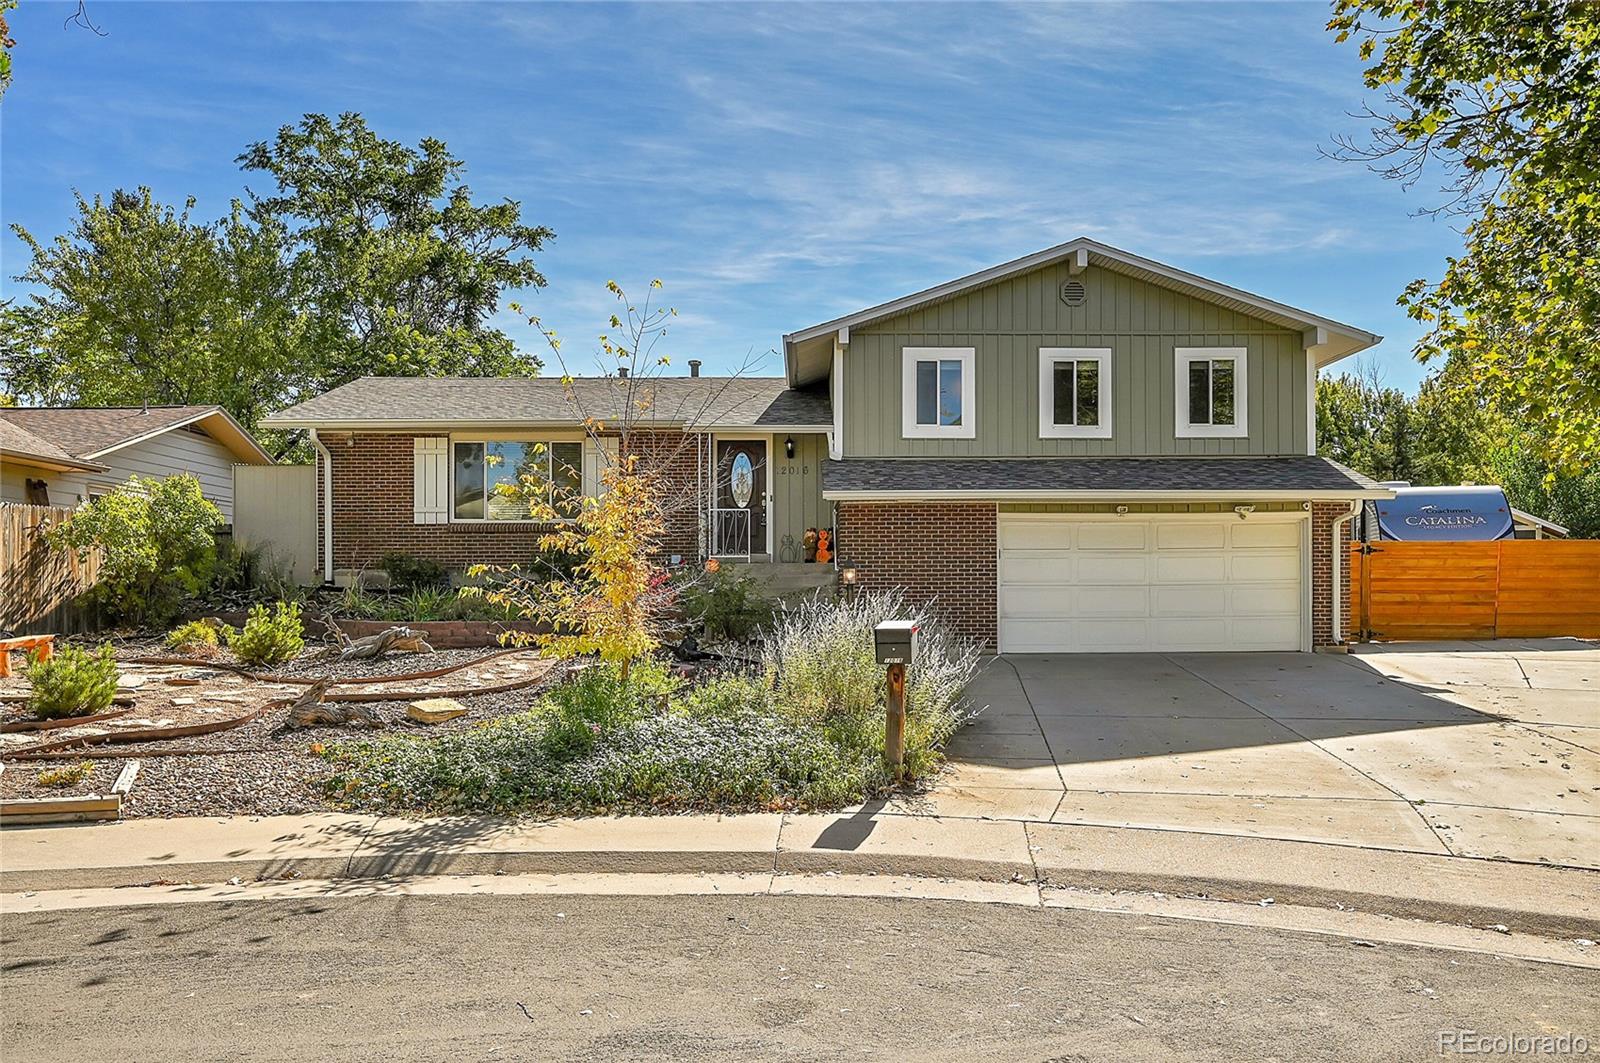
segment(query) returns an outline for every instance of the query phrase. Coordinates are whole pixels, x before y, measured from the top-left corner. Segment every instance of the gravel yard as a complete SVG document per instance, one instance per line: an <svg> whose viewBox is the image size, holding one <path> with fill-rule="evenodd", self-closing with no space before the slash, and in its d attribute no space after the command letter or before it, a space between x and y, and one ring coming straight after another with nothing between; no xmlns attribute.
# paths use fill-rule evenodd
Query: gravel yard
<svg viewBox="0 0 1600 1063"><path fill-rule="evenodd" d="M50 786L39 784L40 773L72 767L83 760L65 760L6 765L4 773L0 775L0 797L7 800L22 799L79 797L92 794L104 796L110 793L124 762L115 759L90 761L91 768L87 778L65 785Z"/></svg>
<svg viewBox="0 0 1600 1063"><path fill-rule="evenodd" d="M406 731L439 735L530 708L543 688L558 680L563 669L531 652L485 661L506 651L498 648L448 650L425 654L397 654L378 661L334 662L316 646L296 660L272 670L272 675L293 678L374 679L465 666L447 676L403 684L416 696L362 702L382 728L320 727L285 729L286 708L276 704L242 726L206 734L127 742L100 748L124 755L96 758L92 784L46 793L87 793L103 779L106 791L130 756L142 762L137 781L122 810L125 817L300 813L333 807L320 791L329 767L312 748L355 737ZM127 716L96 726L105 730L134 726L180 726L208 719L237 718L265 702L294 697L305 685L259 683L210 665L230 662L227 654L189 666L142 666L131 663L134 657L171 655L159 639L126 639L116 643L126 679L132 678L133 709ZM534 684L513 690L455 696L468 715L439 725L413 723L405 714L409 701L438 695L445 687L495 686L533 678ZM0 781L8 796L41 796L23 792L43 769L77 763L77 756L37 761L9 760ZM66 729L5 735L7 754L85 732ZM330 693L380 694L386 687L360 683L330 687ZM0 680L0 695L26 692L24 679ZM8 701L0 709L6 721L25 716L22 704Z"/></svg>

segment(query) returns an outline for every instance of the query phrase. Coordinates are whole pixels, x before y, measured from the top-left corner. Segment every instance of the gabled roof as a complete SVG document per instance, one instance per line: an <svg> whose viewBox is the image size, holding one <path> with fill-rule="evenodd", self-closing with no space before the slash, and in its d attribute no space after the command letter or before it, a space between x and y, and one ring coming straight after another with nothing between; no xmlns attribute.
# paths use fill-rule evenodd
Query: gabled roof
<svg viewBox="0 0 1600 1063"><path fill-rule="evenodd" d="M673 427L826 430L833 420L827 395L819 390L790 389L781 377L654 377L628 378L606 377L559 378L363 377L264 418L264 425L283 428L352 429L439 427L482 428L579 426L586 417L615 425L631 403L637 421Z"/></svg>
<svg viewBox="0 0 1600 1063"><path fill-rule="evenodd" d="M97 463L76 459L56 444L4 419L0 419L0 460L49 470L100 471L106 467Z"/></svg>
<svg viewBox="0 0 1600 1063"><path fill-rule="evenodd" d="M1301 455L1273 457L1147 457L972 459L954 458L827 461L822 472L824 499L870 499L999 500L1014 498L1084 500L1261 498L1312 499L1392 498L1395 492L1328 458Z"/></svg>
<svg viewBox="0 0 1600 1063"><path fill-rule="evenodd" d="M242 464L273 464L273 460L238 422L221 407L206 405L134 407L62 407L0 408L0 419L40 439L44 439L80 461L91 461L163 433L194 424L229 449Z"/></svg>
<svg viewBox="0 0 1600 1063"><path fill-rule="evenodd" d="M1029 271L1071 259L1084 266L1104 268L1177 291L1283 327L1307 332L1308 347L1315 348L1318 368L1356 353L1382 341L1378 335L1086 238L1082 237L918 292L784 335L784 346L788 380L794 384L806 383L827 375L816 367L816 341L830 338L840 330L858 327L930 304L936 303Z"/></svg>

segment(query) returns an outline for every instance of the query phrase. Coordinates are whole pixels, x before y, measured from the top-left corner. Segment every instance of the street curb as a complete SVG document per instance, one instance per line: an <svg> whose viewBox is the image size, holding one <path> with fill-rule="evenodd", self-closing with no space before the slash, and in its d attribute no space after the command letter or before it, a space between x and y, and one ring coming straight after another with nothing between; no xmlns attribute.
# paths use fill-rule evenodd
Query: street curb
<svg viewBox="0 0 1600 1063"><path fill-rule="evenodd" d="M810 850L802 851L641 851L415 852L391 854L234 860L133 867L128 866L27 871L0 871L0 891L11 893L145 885L151 883L220 883L236 878L247 881L304 878L358 880L447 875L614 873L663 874L736 872L816 874L830 872L991 882L1037 881L1042 888L1060 887L1112 892L1157 893L1254 904L1269 898L1275 903L1311 908L1346 909L1396 918L1481 927L1504 926L1517 932L1561 939L1600 938L1600 919L1502 906L1464 904L1331 887L1212 876L1053 867L1043 872L1013 862L932 855Z"/></svg>
<svg viewBox="0 0 1600 1063"><path fill-rule="evenodd" d="M1053 868L1040 876L1041 888L1055 887L1165 894L1242 903L1270 902L1310 908L1347 909L1400 919L1428 921L1484 928L1503 926L1518 932L1563 939L1600 937L1600 918L1565 915L1529 909L1467 904L1345 889L1278 882L1169 874L1137 874L1126 872Z"/></svg>

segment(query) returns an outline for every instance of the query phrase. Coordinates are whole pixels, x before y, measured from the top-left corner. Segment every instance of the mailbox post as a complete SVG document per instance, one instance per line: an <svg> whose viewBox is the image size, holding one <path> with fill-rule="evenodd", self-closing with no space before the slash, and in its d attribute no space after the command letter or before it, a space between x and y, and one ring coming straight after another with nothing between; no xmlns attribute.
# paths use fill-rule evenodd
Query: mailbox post
<svg viewBox="0 0 1600 1063"><path fill-rule="evenodd" d="M904 772L905 689L906 668L915 658L917 642L917 627L914 622L893 620L880 623L874 631L877 662L887 667L886 728L885 759L897 783L902 780Z"/></svg>

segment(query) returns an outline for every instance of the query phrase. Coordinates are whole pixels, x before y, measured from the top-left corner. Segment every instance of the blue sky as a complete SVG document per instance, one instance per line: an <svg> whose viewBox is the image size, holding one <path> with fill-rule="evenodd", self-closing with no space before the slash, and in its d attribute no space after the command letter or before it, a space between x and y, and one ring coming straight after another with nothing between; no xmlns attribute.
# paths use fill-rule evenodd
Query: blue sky
<svg viewBox="0 0 1600 1063"><path fill-rule="evenodd" d="M247 145L307 112L361 111L382 135L410 142L438 136L463 160L476 198L517 198L527 220L553 227L558 237L538 259L550 286L523 300L567 338L566 352L581 371L612 307L605 280L638 287L659 276L680 316L666 344L675 362L701 356L712 373L753 359L776 374L781 334L1084 234L1387 336L1374 355L1388 383L1412 388L1423 371L1408 354L1417 329L1394 304L1411 278L1436 275L1460 240L1445 223L1411 215L1433 201L1429 186L1407 191L1360 168L1318 156L1366 97L1352 47L1333 44L1324 4L890 5L131 3L89 0L103 38L64 24L72 5L25 0L13 20L17 80L0 107L0 257L7 296L24 261L11 222L53 236L70 221L72 187L88 195L145 184L170 202L196 195L198 217L220 217L248 182L232 160ZM538 338L507 312L504 327L534 349Z"/></svg>

